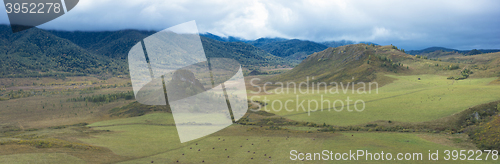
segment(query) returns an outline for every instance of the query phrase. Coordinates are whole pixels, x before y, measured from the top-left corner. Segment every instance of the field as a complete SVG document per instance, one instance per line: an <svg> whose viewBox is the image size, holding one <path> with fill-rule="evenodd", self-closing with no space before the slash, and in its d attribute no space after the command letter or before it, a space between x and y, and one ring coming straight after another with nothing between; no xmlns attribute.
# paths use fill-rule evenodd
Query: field
<svg viewBox="0 0 500 164"><path fill-rule="evenodd" d="M323 124L338 125L342 126L363 124L381 120L397 122L421 122L434 120L457 113L473 106L493 101L500 99L500 85L490 85L489 83L498 79L496 78L480 78L468 79L460 81L448 80L444 76L430 75L420 75L404 76L386 75L392 78L397 78L394 82L385 86L378 88L378 95L376 89L372 89L370 94L367 89L366 94L357 92L364 90L359 90L358 85L354 90L350 89L345 92L339 86L339 93L334 93L330 92L331 87L325 92L323 88L316 90L309 89L309 94L294 93L293 89L285 90L284 93L277 93L275 88L274 93L255 95L254 100L263 101L266 97L268 105L261 109L294 120L312 122L319 124ZM355 110L354 105L358 99L365 101L365 109L360 112ZM360 111L363 107L361 101L356 106ZM349 103L349 112L347 106L347 96L351 100ZM288 100L293 100L293 102L289 102L285 108L284 103ZM334 109L332 103L338 100ZM304 107L300 106L301 101ZM303 91L307 90L302 88Z"/></svg>
<svg viewBox="0 0 500 164"><path fill-rule="evenodd" d="M497 77L475 77L462 80L448 80L447 76L457 72L444 71L439 68L434 68L438 75L410 75L391 73L378 73L375 82L379 82L379 88L373 87L369 89L369 82L364 89L361 84L356 84L353 89L340 86L336 89L331 86L311 89L289 87L280 92L279 85L272 84L265 87L272 93L254 93L265 81L275 75L259 75L246 77L248 97L259 102L251 104L252 108L263 104L264 98L270 101L257 112L250 111L239 122L212 134L186 143L180 143L174 120L169 108L162 106L151 106L143 105L119 95L129 93L132 89L127 77L116 77L104 80L93 77L69 77L65 79L43 78L1 78L0 103L0 163L263 163L303 163L299 160L292 160L291 150L308 153L322 153L323 149L336 153L349 153L349 151L366 150L371 153L392 153L395 157L397 153L423 153L422 161L393 160L388 163L428 163L428 153L440 150L439 163L454 163L462 161L444 161L444 150L476 150L484 148L484 144L491 146L500 145L499 141L494 137L500 130L497 126L499 118L491 122L479 109L485 104L489 111L492 102L495 107L500 99L500 88ZM476 120L461 129L450 129L448 125L466 116L471 121L470 112L478 111L482 120ZM341 161L345 163L387 163L388 161L366 161L364 157L360 157L360 161ZM356 111L354 104L358 100L363 100L365 104L363 111ZM256 77L263 79L257 87L250 85L249 80ZM418 61L411 68L429 67ZM333 161L320 161L316 156L316 163L330 163ZM490 159L480 163L496 163ZM286 107L279 105L291 100ZM362 104L356 104L357 109L363 108ZM299 103L303 101L303 107L297 104L297 95ZM330 105L336 100L340 100L334 106ZM483 136L488 136L488 140L482 140ZM308 93L299 93L307 89ZM346 102L347 96L352 101ZM316 100L318 104L309 101Z"/></svg>
<svg viewBox="0 0 500 164"><path fill-rule="evenodd" d="M268 130L258 127L249 128L241 125L234 125L211 135L188 143L180 144L175 127L171 126L145 125L148 120L149 124L164 123L164 120L152 121L161 116L169 120L173 119L170 114L160 114L156 113L134 118L123 119L116 122L112 121L98 122L87 126L107 126L96 128L100 130L110 130L115 132L108 134L96 135L89 139L82 139L85 143L107 147L117 154L123 156L132 157L121 163L148 163L153 161L157 163L196 163L202 162L209 163L243 163L289 163L290 151L295 150L302 152L315 152L326 150L343 153L352 150L367 150L371 152L409 153L420 152L426 156L429 150L450 150L474 147L470 145L463 145L453 141L462 139L464 135L447 135L412 133L369 133L353 132L337 133L309 132L302 130ZM414 161L393 161L398 163L405 162L414 163ZM325 164L331 161L320 161ZM421 163L427 163L425 158ZM355 164L359 161L349 161Z"/></svg>

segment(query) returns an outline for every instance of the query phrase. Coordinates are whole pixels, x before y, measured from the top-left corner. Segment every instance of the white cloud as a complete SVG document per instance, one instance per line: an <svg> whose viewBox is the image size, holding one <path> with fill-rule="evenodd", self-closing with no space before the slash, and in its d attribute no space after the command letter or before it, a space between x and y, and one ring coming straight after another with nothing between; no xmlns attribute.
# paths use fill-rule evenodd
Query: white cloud
<svg viewBox="0 0 500 164"><path fill-rule="evenodd" d="M500 48L500 9L500 1L488 0L462 0L458 1L438 0L405 1L393 0L380 0L376 1L366 0L299 0L295 1L285 0L249 0L243 1L221 0L204 1L186 0L82 0L74 9L65 15L41 26L40 28L74 30L108 30L131 29L160 30L195 19L201 32L209 32L220 35L228 35L252 39L263 37L281 37L305 39L316 41L337 40L345 39L359 41L370 41L381 44L399 44L407 49L424 48L428 46L447 46L451 48L469 47L478 48ZM6 14L0 16L0 23L7 23L8 19Z"/></svg>

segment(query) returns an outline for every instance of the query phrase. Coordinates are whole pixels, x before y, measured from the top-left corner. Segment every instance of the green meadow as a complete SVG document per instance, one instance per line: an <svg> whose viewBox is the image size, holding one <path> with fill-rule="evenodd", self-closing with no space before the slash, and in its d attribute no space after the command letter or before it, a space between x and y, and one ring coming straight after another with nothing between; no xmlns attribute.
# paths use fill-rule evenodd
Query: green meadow
<svg viewBox="0 0 500 164"><path fill-rule="evenodd" d="M139 118L127 118L115 122L105 121L95 123L87 126L101 125L106 127L100 127L96 129L113 131L113 133L92 135L91 139L79 139L83 142L108 148L118 155L129 157L119 163L178 163L226 163L303 163L299 160L290 160L290 151L294 149L298 152L319 153L324 150L328 150L334 153L349 153L349 151L364 150L370 153L391 153L396 158L397 153L423 153L423 160L419 161L394 160L388 161L366 161L364 156L359 157L359 161L341 161L347 163L384 163L388 162L395 163L428 163L428 152L440 151L439 161L446 163L454 163L458 161L445 161L443 151L465 149L459 145L442 143L427 138L436 138L440 140L448 140L453 137L458 138L464 135L445 135L421 133L364 132L353 132L329 133L313 131L309 132L304 129L288 131L284 130L267 130L263 128L234 125L205 137L185 143L180 144L175 126L163 126L142 124L149 119L161 116L168 120L173 120L171 114L155 114L144 115ZM333 161L321 161L316 157L318 163L330 163ZM490 164L497 161L482 161ZM130 125L123 125L126 121Z"/></svg>
<svg viewBox="0 0 500 164"><path fill-rule="evenodd" d="M403 122L418 122L429 121L452 115L473 106L493 101L500 99L500 85L489 85L490 82L498 78L477 78L458 81L448 80L444 76L432 75L419 75L405 76L385 75L397 79L392 83L381 87L377 89L372 87L371 94L368 90L368 82L366 85L366 93L362 93L363 89L356 87L354 91L351 89L344 91L341 86L338 87L339 93L335 93L336 89L332 88L315 90L313 94L308 94L294 93L293 89L278 94L275 89L271 90L275 93L266 95L250 96L253 100L263 101L266 97L268 105L261 109L293 120L344 126L347 125L356 125L381 120ZM362 100L366 106L363 111L363 105ZM350 101L346 100L348 96ZM286 105L285 101L289 101Z"/></svg>

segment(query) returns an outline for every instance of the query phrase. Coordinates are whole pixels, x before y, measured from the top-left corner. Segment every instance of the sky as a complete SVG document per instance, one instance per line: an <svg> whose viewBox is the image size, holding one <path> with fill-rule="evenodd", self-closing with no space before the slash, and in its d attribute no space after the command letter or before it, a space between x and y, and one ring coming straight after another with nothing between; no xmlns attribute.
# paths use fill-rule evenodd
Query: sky
<svg viewBox="0 0 500 164"><path fill-rule="evenodd" d="M195 20L201 33L208 32L222 36L233 36L251 40L263 37L277 37L301 39L319 42L346 40L372 42L383 45L393 44L406 50L413 50L436 46L451 48L462 50L471 49L500 49L500 1L496 0L424 0L412 1L390 0L254 0L130 0L81 0L76 7L64 15L37 27L44 29L92 31L131 29L148 30L162 30L188 21ZM0 24L10 24L5 11L0 17Z"/></svg>

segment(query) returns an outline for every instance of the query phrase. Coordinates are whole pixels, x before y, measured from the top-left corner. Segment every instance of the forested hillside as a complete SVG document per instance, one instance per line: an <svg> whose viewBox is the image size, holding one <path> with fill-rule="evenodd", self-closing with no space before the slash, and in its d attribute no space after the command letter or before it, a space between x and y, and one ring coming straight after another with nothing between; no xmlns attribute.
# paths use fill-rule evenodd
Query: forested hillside
<svg viewBox="0 0 500 164"><path fill-rule="evenodd" d="M35 28L14 34L10 31L10 27L5 25L0 25L0 35L2 43L0 57L0 77L21 77L30 76L34 77L45 76L70 76L90 74L123 74L128 73L123 60L114 60L104 56L95 54L84 49L68 40L56 36L46 31Z"/></svg>
<svg viewBox="0 0 500 164"><path fill-rule="evenodd" d="M317 43L309 41L304 41L296 39L291 40L274 42L273 42L263 45L260 48L276 56L300 61L304 59L309 55L315 52L318 52L324 50L329 47L324 45Z"/></svg>
<svg viewBox="0 0 500 164"><path fill-rule="evenodd" d="M13 34L8 25L0 25L0 42L2 46L0 48L0 77L56 77L92 75L96 75L100 77L107 77L119 75L128 75L128 65L127 58L129 49L141 40L156 32L150 31L126 30L119 31L89 32L47 31L36 28ZM218 41L202 36L201 38L205 51L208 55L235 59L248 68L256 68L262 66L278 66L276 65L289 66L296 64L289 60L274 56L252 45L240 42L224 42Z"/></svg>

